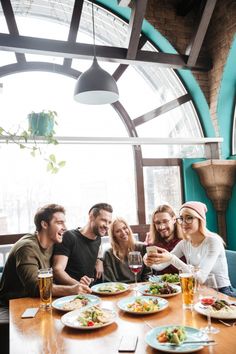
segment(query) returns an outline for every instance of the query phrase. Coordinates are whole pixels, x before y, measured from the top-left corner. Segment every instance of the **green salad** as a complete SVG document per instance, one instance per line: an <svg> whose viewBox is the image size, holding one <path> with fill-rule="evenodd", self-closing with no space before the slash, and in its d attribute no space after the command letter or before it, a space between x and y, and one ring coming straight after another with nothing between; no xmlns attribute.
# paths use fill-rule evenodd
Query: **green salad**
<svg viewBox="0 0 236 354"><path fill-rule="evenodd" d="M174 327L168 328L160 333L158 334L157 338L160 343L166 343L181 344L187 337L184 327L180 326L176 327Z"/></svg>
<svg viewBox="0 0 236 354"><path fill-rule="evenodd" d="M180 281L179 276L179 274L175 273L177 274L164 274L161 276L161 280L164 282L173 283L178 283Z"/></svg>

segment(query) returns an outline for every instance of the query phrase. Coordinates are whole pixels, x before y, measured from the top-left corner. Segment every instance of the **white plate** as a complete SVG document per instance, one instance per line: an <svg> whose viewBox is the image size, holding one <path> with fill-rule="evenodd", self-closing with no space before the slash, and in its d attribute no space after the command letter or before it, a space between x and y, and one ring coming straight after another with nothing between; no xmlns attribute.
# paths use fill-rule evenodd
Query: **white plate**
<svg viewBox="0 0 236 354"><path fill-rule="evenodd" d="M100 328L107 326L111 324L115 321L117 316L115 312L115 311L108 309L104 308L100 308L105 312L108 313L111 317L109 321L98 326L83 326L79 320L79 318L83 313L83 312L87 310L85 308L83 309L75 310L67 313L62 316L61 319L62 323L66 326L77 329L86 330L92 330ZM89 307L88 310L92 308L90 307Z"/></svg>
<svg viewBox="0 0 236 354"><path fill-rule="evenodd" d="M168 301L162 298L155 297L151 296L133 296L131 297L125 298L119 301L117 304L120 309L126 312L131 313L137 315L145 315L154 313L159 312L163 310L168 307ZM129 308L128 305L134 303L134 302L137 298L141 299L143 301L147 302L149 299L154 301L158 300L159 308L153 311L150 311L136 312Z"/></svg>
<svg viewBox="0 0 236 354"><path fill-rule="evenodd" d="M97 294L109 295L113 295L122 293L128 290L129 290L129 285L124 283L118 282L109 282L105 283L97 284L91 287L92 291ZM107 289L105 288L110 289L110 291L104 290ZM122 289L119 289L119 287L122 287Z"/></svg>
<svg viewBox="0 0 236 354"><path fill-rule="evenodd" d="M198 343L194 344L190 344L184 343L180 345L176 345L170 344L165 343L163 344L158 341L157 337L161 332L166 330L168 328L173 328L178 326L179 328L179 325L172 325L168 326L156 327L147 333L145 340L147 344L156 349L160 350L164 352L173 353L189 353L197 351L203 348L203 345ZM197 328L183 326L186 332L187 336L186 340L195 340L208 339L205 335L203 336L200 330L196 329Z"/></svg>
<svg viewBox="0 0 236 354"><path fill-rule="evenodd" d="M153 293L149 291L150 287L150 284L146 284L138 289L138 291L144 295L155 296L166 298L174 296L180 293L181 293L181 287L177 285L173 284L169 284L176 290L176 292L168 294L153 294Z"/></svg>
<svg viewBox="0 0 236 354"><path fill-rule="evenodd" d="M223 309L224 310L215 311L217 310L212 310L211 309L210 314L212 318L223 319L236 319L236 306L234 306L234 308L232 311ZM195 311L203 315L207 316L208 310L208 308L203 305L199 302L194 305L194 307Z"/></svg>
<svg viewBox="0 0 236 354"><path fill-rule="evenodd" d="M52 302L52 307L58 310L66 312L71 311L76 309L76 308L69 310L63 308L64 305L74 300L79 295L70 295L72 296L67 296L60 298L57 299ZM88 299L88 304L83 306L82 307L95 305L101 302L100 298L94 295L86 294L80 294L83 296Z"/></svg>
<svg viewBox="0 0 236 354"><path fill-rule="evenodd" d="M149 281L151 282L158 283L163 282L167 282L165 281L162 280L162 275L152 275L154 276L149 276ZM176 281L178 282L168 282L170 284L180 284L180 281Z"/></svg>

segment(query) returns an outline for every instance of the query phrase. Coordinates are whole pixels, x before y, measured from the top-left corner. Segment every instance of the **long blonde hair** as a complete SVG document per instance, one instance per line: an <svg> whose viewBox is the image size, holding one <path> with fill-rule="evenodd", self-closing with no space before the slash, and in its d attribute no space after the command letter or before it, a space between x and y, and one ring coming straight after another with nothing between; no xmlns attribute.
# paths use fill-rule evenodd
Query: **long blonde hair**
<svg viewBox="0 0 236 354"><path fill-rule="evenodd" d="M167 204L161 204L163 205L159 205L153 212L150 226L150 236L151 244L155 244L163 241L162 236L161 238L160 234L155 226L154 222L154 218L156 214L161 213L168 213L171 217L172 218L176 218L176 216L175 212L171 206ZM174 234L176 238L182 239L182 231L178 224L176 223L175 222L174 229Z"/></svg>
<svg viewBox="0 0 236 354"><path fill-rule="evenodd" d="M127 256L129 252L134 251L135 247L135 240L131 229L129 225L126 221L126 220L121 217L116 217L118 218L114 219L109 228L108 234L109 234L111 245L113 252L114 256L118 258L119 260L123 261ZM122 251L117 240L114 234L114 228L117 223L119 223L119 222L124 224L127 227L128 231L128 237L127 248L124 253L123 249Z"/></svg>

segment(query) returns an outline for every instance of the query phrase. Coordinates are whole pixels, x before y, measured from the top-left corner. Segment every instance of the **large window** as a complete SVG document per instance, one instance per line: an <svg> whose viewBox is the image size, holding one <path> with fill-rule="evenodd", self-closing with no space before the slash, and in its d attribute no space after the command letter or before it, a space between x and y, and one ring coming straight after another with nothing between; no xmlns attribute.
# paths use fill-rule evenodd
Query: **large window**
<svg viewBox="0 0 236 354"><path fill-rule="evenodd" d="M203 156L203 151L200 147L168 145L164 146L156 145L143 146L139 148L126 145L99 145L61 144L55 147L42 145L43 156L32 158L27 150L20 150L16 145L0 143L1 176L0 207L0 234L24 232L33 229L33 216L37 208L43 204L53 202L63 204L67 210L67 227L75 227L86 222L87 212L91 205L100 201L110 202L113 206L115 214L126 218L130 224L139 224L140 207L147 214L143 223L148 223L153 208L159 203L168 202L178 208L181 202L180 170L178 166L143 166L142 158L164 159ZM138 137L199 137L203 136L196 111L191 100L163 114L158 114L148 121L135 126L136 119L186 94L186 90L173 70L158 68L154 65L149 65L128 67L118 81L120 100L123 112L115 110L112 106L83 106L73 100L75 80L57 74L57 65L63 65L63 58L31 54L26 54L26 61L48 62L51 73L37 72L20 73L1 77L0 80L3 84L3 91L0 95L0 126L13 131L22 128L27 128L27 114L32 111L55 110L58 114L56 136L67 137L128 137L131 129ZM20 35L66 40L73 8L74 1L62 1L46 2L11 1L14 11ZM100 7L96 7L96 43L119 46L124 46L127 35L128 24ZM91 3L85 1L77 41L91 43ZM56 176L46 172L46 165L44 160L53 151L59 160L66 160L66 165ZM0 59L0 68L17 62L13 53L1 52ZM91 64L90 61L72 60L71 68L84 72ZM8 29L0 9L0 31L8 34ZM116 70L118 64L100 63L103 68L112 73ZM146 41L143 50L156 51L152 44ZM141 193L145 198L139 198ZM145 200L145 205L139 205Z"/></svg>

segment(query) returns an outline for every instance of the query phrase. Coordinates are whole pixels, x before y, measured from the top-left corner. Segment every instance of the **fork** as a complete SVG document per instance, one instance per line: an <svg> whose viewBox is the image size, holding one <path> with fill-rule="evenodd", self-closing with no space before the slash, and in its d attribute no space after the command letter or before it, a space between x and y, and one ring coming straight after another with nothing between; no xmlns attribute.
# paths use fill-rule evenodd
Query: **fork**
<svg viewBox="0 0 236 354"><path fill-rule="evenodd" d="M231 323L226 322L220 319L219 318L219 322L220 322L226 326L231 327L232 325L232 327L236 326L236 321Z"/></svg>

